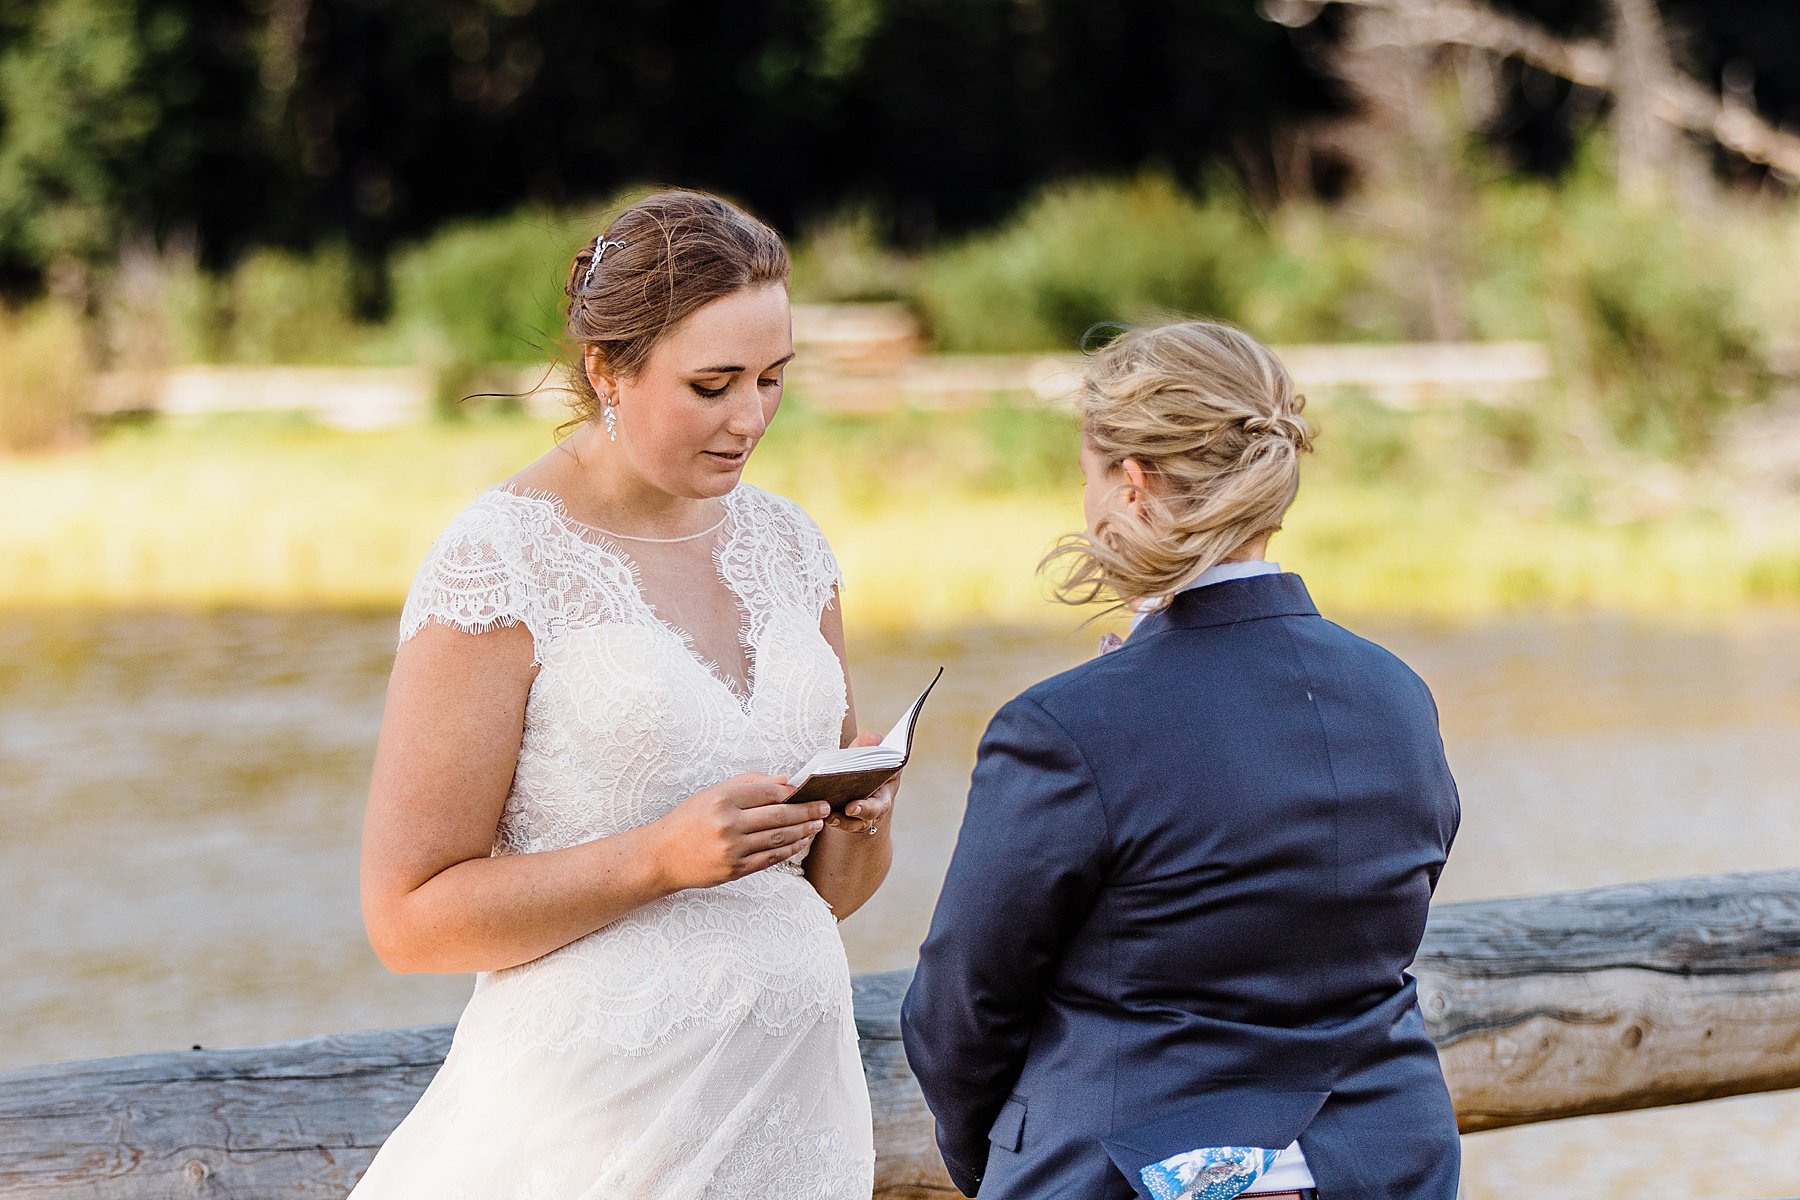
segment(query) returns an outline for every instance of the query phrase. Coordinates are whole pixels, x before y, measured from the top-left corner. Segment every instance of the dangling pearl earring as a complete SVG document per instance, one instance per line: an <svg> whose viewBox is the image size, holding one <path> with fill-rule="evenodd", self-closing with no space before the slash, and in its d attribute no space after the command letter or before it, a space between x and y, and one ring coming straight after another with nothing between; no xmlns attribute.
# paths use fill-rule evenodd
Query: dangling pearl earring
<svg viewBox="0 0 1800 1200"><path fill-rule="evenodd" d="M603 418L609 440L613 442L617 442L617 426L618 420L615 403L609 398L604 399Z"/></svg>

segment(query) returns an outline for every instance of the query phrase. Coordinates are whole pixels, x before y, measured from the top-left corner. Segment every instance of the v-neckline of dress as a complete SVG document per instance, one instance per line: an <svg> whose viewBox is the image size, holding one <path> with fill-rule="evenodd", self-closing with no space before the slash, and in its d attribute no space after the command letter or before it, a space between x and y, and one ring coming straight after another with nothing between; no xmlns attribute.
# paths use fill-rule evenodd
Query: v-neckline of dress
<svg viewBox="0 0 1800 1200"><path fill-rule="evenodd" d="M737 586L724 566L726 553L746 530L739 511L740 485L721 497L726 513L717 545L712 555L714 571L743 614L736 634L745 654L746 677L741 686L699 652L690 633L663 618L646 595L638 563L618 542L620 535L572 517L562 497L552 492L503 483L495 485L492 490L517 499L541 504L550 509L559 526L587 548L601 552L616 563L629 578L633 600L642 622L670 637L698 670L731 697L746 719L753 710L762 676L750 600Z"/></svg>

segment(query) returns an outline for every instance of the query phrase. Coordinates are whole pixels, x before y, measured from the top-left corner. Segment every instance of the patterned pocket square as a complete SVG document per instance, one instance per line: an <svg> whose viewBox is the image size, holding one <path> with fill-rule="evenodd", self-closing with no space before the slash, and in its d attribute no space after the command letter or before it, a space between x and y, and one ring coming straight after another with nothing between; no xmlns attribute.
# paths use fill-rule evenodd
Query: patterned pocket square
<svg viewBox="0 0 1800 1200"><path fill-rule="evenodd" d="M1120 649L1125 643L1125 639L1115 632L1108 632L1101 637L1099 644L1099 655L1104 655Z"/></svg>
<svg viewBox="0 0 1800 1200"><path fill-rule="evenodd" d="M1153 1200L1231 1200L1247 1190L1268 1171L1280 1152L1261 1148L1228 1146L1197 1149L1170 1157L1142 1168L1140 1175Z"/></svg>

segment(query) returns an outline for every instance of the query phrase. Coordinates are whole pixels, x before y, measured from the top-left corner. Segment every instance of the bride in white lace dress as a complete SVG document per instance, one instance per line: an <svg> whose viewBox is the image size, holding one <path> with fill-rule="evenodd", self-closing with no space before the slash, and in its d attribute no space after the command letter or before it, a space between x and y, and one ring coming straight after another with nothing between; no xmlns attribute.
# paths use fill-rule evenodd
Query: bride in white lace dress
<svg viewBox="0 0 1800 1200"><path fill-rule="evenodd" d="M479 973L443 1068L352 1193L359 1200L692 1200L864 1200L872 1191L873 1141L838 920L866 901L888 870L892 786L840 813L786 803L785 772L854 734L832 553L815 525L794 503L738 482L745 461L774 415L790 347L785 250L769 229L719 200L694 193L661 193L627 210L572 266L570 329L584 356L574 381L587 418L555 451L471 503L433 547L406 604L365 828L362 895L371 944L394 970Z"/></svg>

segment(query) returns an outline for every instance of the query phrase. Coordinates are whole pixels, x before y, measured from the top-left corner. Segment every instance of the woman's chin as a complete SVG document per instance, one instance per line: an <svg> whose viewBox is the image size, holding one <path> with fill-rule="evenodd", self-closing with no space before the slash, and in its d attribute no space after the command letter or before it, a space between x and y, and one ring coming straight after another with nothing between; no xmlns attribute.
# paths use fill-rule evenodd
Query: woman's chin
<svg viewBox="0 0 1800 1200"><path fill-rule="evenodd" d="M735 486L748 462L749 454L723 455L703 451L700 457L701 470L697 482L712 495L721 494Z"/></svg>
<svg viewBox="0 0 1800 1200"><path fill-rule="evenodd" d="M692 500L708 500L720 498L728 494L738 486L741 478L741 469L727 471L711 470L691 476L679 493Z"/></svg>

